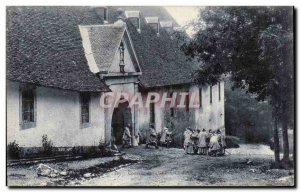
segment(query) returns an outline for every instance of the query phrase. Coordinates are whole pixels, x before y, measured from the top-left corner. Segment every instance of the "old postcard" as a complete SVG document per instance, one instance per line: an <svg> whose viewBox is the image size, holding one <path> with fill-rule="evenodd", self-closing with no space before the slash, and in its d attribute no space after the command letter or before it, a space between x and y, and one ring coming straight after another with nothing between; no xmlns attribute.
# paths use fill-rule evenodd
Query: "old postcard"
<svg viewBox="0 0 300 192"><path fill-rule="evenodd" d="M294 71L294 7L220 7L121 6L7 6L6 11L6 80L7 186L12 187L145 187L242 187L249 186L256 187L295 186L294 119L295 108Z"/></svg>

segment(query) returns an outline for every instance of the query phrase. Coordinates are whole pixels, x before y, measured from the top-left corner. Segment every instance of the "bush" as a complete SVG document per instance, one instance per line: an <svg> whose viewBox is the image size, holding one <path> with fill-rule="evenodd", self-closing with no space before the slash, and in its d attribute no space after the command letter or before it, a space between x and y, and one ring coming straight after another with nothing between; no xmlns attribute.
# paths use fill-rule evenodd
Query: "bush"
<svg viewBox="0 0 300 192"><path fill-rule="evenodd" d="M98 147L100 151L101 156L110 156L111 154L111 150L109 144L102 143L101 140L98 145Z"/></svg>
<svg viewBox="0 0 300 192"><path fill-rule="evenodd" d="M73 146L71 152L73 155L77 155L81 154L82 149L80 148L82 147L78 147L74 146L74 148Z"/></svg>
<svg viewBox="0 0 300 192"><path fill-rule="evenodd" d="M240 141L238 137L226 135L225 142L226 140L226 147L229 148L239 148L239 141Z"/></svg>
<svg viewBox="0 0 300 192"><path fill-rule="evenodd" d="M46 156L50 156L53 155L54 151L54 147L52 141L50 140L48 140L48 136L47 135L43 135L42 138L42 154Z"/></svg>
<svg viewBox="0 0 300 192"><path fill-rule="evenodd" d="M11 159L19 159L20 155L20 151L21 151L18 143L14 140L14 141L9 143L8 146L8 158Z"/></svg>

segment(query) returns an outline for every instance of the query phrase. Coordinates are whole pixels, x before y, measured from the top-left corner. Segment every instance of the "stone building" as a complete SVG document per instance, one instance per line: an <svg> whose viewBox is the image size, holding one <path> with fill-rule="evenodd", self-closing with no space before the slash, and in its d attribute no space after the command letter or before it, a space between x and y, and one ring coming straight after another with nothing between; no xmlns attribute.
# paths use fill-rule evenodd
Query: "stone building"
<svg viewBox="0 0 300 192"><path fill-rule="evenodd" d="M116 139L116 143L120 143L124 125L130 123L133 137L140 131L142 143L145 139L149 125L153 123L158 133L166 126L173 132L174 143L177 147L182 145L182 134L186 127L190 127L194 129L221 129L225 134L224 119L224 82L222 81L215 85L200 86L193 83L192 75L197 67L196 62L189 62L172 36L172 32L177 25L175 20L161 7L105 7L7 7L7 143L15 140L23 147L36 147L41 146L41 137L46 134L53 142L56 147L91 146L96 145L100 142L110 143L113 135ZM117 106L103 107L102 103L107 104L115 93L127 93L130 98L140 93L143 107L131 106L129 98L120 97L121 103ZM178 93L186 93L183 100L185 107L170 107L171 99L163 107L158 103L147 102L147 98L152 99L152 93L158 93L161 97L165 94L167 98L174 98L174 103L178 104L182 101ZM192 99L195 104L189 104Z"/></svg>

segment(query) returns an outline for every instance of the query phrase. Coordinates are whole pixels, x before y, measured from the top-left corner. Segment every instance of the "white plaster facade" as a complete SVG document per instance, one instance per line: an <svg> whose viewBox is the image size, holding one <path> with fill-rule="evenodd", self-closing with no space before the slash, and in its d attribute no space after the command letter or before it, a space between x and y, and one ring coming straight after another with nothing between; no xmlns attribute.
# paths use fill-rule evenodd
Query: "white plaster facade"
<svg viewBox="0 0 300 192"><path fill-rule="evenodd" d="M70 91L41 87L36 87L36 126L31 128L22 129L20 125L20 83L8 81L7 84L7 135L8 143L16 140L21 146L32 147L41 146L42 135L46 134L56 147L87 146L96 145L100 142L109 142L111 138L111 125L113 108L105 109L100 106L100 94L92 94L90 104L90 126L83 128L80 122L80 110L79 93L74 91ZM224 82L220 82L220 86L221 90L220 101L219 96L218 84L212 87L212 103L210 103L210 90L209 86L202 87L202 107L191 108L187 113L184 109L178 109L174 112L177 113L173 119L184 118L192 129L202 128L215 130L220 128L225 134L224 117ZM144 108L131 108L133 130L132 134L135 136L138 130L145 136L150 123L150 108L146 106L147 92L142 95ZM125 91L131 95L137 94L138 90L136 77L127 77L109 78L106 81L112 91L119 92ZM160 132L164 126L170 126L165 122L169 115L168 110L157 105L155 108L155 125L157 132ZM196 103L199 98L199 87L194 85L186 88L165 88L157 91L161 93L171 91L180 91L189 89L189 93L196 92ZM186 127L175 127L175 129L185 129Z"/></svg>
<svg viewBox="0 0 300 192"><path fill-rule="evenodd" d="M192 107L192 103L191 106L187 112L186 108L181 108L175 109L175 113L174 117L170 117L169 109L167 107L161 108L159 104L155 106L155 127L157 132L161 132L163 127L167 127L173 131L177 132L179 138L181 137L185 128L189 127L193 129L201 129L205 128L208 132L209 129L214 130L220 129L224 135L225 133L225 129L224 86L224 81L220 81L220 99L219 96L219 84L212 86L212 103L210 103L210 86L186 85L181 87L165 88L161 88L158 90L154 90L162 95L165 91L166 93L171 92L189 92L191 98L194 92L195 101ZM150 110L149 106L144 108L140 108L138 113L139 115L138 122L139 128L145 138L147 133L150 122ZM200 108L199 101L199 92L200 88L202 91L202 104ZM145 101L147 97L147 92L143 96L143 101L145 106ZM169 122L172 122L174 126L172 129L170 126Z"/></svg>
<svg viewBox="0 0 300 192"><path fill-rule="evenodd" d="M41 87L36 87L36 126L24 129L19 124L23 122L20 119L20 83L7 81L7 141L8 143L16 140L21 147L37 147L41 146L42 135L46 134L56 147L87 146L98 145L99 141L104 142L105 128L105 117L103 108L100 107L100 94L92 94L90 104L90 126L83 128L80 121L80 108L79 93L74 91L69 91L57 89Z"/></svg>
<svg viewBox="0 0 300 192"><path fill-rule="evenodd" d="M90 121L89 126L82 126L80 120L80 96L79 92L41 87L36 87L36 123L35 127L23 129L20 125L21 122L20 117L20 84L15 82L7 81L7 133L8 143L16 140L21 146L32 147L41 146L42 135L47 135L56 147L88 146L97 145L101 142L110 143L112 134L112 123L114 107L105 109L100 105L101 97L106 93L95 93L91 94L90 107ZM163 127L171 127L176 133L177 142L181 144L181 138L185 128L200 129L212 130L221 129L225 134L224 117L224 81L212 87L212 102L210 102L210 86L182 85L175 85L167 87L162 87L142 92L143 106L139 108L131 107L132 136L136 136L138 132L145 136L150 124L150 107L145 105L149 91L157 92L160 95L171 92L188 92L195 97L196 105L198 102L198 107L191 108L187 110L187 108L175 109L175 114L171 116L168 108L162 107L158 104L154 107L155 111L155 118L154 122L157 132L161 132ZM119 40L124 42L125 49L124 54L125 73L121 73L119 64L120 60L120 55L117 50L107 72L99 75L100 77L110 89L114 93L120 93L125 92L132 97L139 92L139 85L138 76L142 74L129 34L125 28L122 39ZM94 73L101 71L100 65L96 65L89 40L88 34L84 27L79 27L83 40L83 44L90 69ZM202 104L199 108L199 93L200 87L202 90Z"/></svg>

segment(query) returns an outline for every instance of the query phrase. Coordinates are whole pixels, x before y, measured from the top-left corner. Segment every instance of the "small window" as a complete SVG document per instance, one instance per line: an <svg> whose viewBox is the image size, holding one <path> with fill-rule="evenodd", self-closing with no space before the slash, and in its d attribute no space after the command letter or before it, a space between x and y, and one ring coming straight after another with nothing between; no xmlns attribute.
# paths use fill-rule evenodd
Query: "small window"
<svg viewBox="0 0 300 192"><path fill-rule="evenodd" d="M171 107L170 110L170 116L173 117L174 117L175 113L174 107Z"/></svg>
<svg viewBox="0 0 300 192"><path fill-rule="evenodd" d="M22 122L25 123L34 122L35 120L34 102L35 98L34 90L29 88L25 88L27 89L22 90Z"/></svg>
<svg viewBox="0 0 300 192"><path fill-rule="evenodd" d="M185 99L186 112L189 112L189 108L190 102L189 92L188 91Z"/></svg>
<svg viewBox="0 0 300 192"><path fill-rule="evenodd" d="M219 99L220 102L221 100L221 86L219 81L218 85Z"/></svg>
<svg viewBox="0 0 300 192"><path fill-rule="evenodd" d="M120 70L121 73L125 73L125 68L124 57L124 53L125 47L123 41L121 41L119 48L120 56L120 60L119 64Z"/></svg>
<svg viewBox="0 0 300 192"><path fill-rule="evenodd" d="M155 124L155 103L150 103L150 122L151 124ZM154 100L154 97L151 97L151 100Z"/></svg>
<svg viewBox="0 0 300 192"><path fill-rule="evenodd" d="M108 19L108 9L106 8L104 8L104 19L102 20L107 21Z"/></svg>
<svg viewBox="0 0 300 192"><path fill-rule="evenodd" d="M202 88L200 88L199 91L199 106L201 109L202 105Z"/></svg>
<svg viewBox="0 0 300 192"><path fill-rule="evenodd" d="M173 106L171 106L172 101L170 104L170 116L173 117L175 116L175 111ZM169 98L173 98L173 92L170 92Z"/></svg>
<svg viewBox="0 0 300 192"><path fill-rule="evenodd" d="M212 105L212 86L210 86L210 102Z"/></svg>
<svg viewBox="0 0 300 192"><path fill-rule="evenodd" d="M89 123L90 121L90 112L89 108L90 98L90 94L88 93L81 93L80 97L81 105L81 123Z"/></svg>

